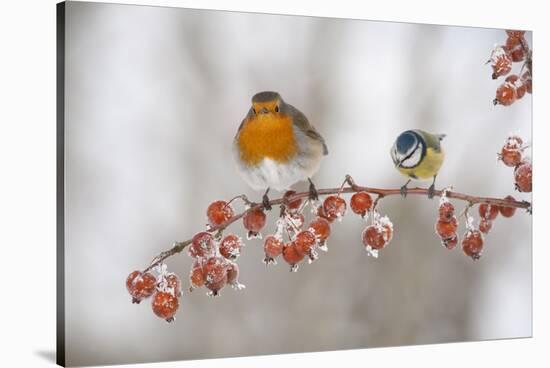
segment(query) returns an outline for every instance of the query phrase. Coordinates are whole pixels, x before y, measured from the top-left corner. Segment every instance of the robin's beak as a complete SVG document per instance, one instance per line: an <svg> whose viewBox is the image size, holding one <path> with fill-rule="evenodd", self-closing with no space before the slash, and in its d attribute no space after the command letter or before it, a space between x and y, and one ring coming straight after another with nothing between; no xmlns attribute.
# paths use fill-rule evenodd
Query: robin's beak
<svg viewBox="0 0 550 368"><path fill-rule="evenodd" d="M264 107L265 108L263 108L258 112L261 114L266 114L270 111L268 109Z"/></svg>

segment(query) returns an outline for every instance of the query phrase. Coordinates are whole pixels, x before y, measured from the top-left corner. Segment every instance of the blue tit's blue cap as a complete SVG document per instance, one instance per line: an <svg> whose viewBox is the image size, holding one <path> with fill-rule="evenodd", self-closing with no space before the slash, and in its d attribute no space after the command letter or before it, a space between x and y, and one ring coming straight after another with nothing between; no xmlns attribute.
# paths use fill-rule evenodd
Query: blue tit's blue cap
<svg viewBox="0 0 550 368"><path fill-rule="evenodd" d="M417 144L417 139L416 135L412 132L411 131L407 131L403 133L397 138L396 145L397 151L402 154L406 153Z"/></svg>

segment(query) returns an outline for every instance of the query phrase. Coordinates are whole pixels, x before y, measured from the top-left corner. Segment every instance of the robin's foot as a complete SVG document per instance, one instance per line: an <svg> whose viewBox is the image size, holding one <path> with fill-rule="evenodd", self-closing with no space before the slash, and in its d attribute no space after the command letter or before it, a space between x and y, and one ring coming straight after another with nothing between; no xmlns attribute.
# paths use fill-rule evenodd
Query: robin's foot
<svg viewBox="0 0 550 368"><path fill-rule="evenodd" d="M267 188L262 198L262 203L263 207L266 211L270 211L272 208L272 207L269 200L268 194L270 190L270 188Z"/></svg>
<svg viewBox="0 0 550 368"><path fill-rule="evenodd" d="M311 179L308 178L310 184L309 189L309 199L313 201L317 201L319 199L318 192L314 184Z"/></svg>
<svg viewBox="0 0 550 368"><path fill-rule="evenodd" d="M429 199L433 199L433 198L435 194L435 186L433 183L428 189L428 197Z"/></svg>
<svg viewBox="0 0 550 368"><path fill-rule="evenodd" d="M267 193L263 195L262 202L263 207L266 211L270 211L272 208L270 201L268 197Z"/></svg>

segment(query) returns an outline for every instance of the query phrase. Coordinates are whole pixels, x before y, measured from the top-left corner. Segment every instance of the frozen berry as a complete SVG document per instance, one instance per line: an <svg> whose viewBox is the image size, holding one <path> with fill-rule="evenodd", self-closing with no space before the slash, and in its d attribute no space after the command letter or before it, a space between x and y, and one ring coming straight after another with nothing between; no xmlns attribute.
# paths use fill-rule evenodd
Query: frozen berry
<svg viewBox="0 0 550 368"><path fill-rule="evenodd" d="M208 257L214 255L216 246L215 245L213 236L207 232L200 232L194 236L188 250L188 254L192 257L196 258L201 257Z"/></svg>
<svg viewBox="0 0 550 368"><path fill-rule="evenodd" d="M497 46L492 52L490 60L493 71L492 78L496 79L501 76L503 76L507 74L511 71L512 67L512 60L510 56L507 52L505 48L501 46Z"/></svg>
<svg viewBox="0 0 550 368"><path fill-rule="evenodd" d="M508 106L514 103L517 98L517 94L515 86L509 82L505 82L505 83L498 87L496 91L496 97L493 101L494 105L500 104L504 106Z"/></svg>
<svg viewBox="0 0 550 368"><path fill-rule="evenodd" d="M346 209L346 203L344 199L338 196L331 195L326 198L323 204L324 215L325 214L327 218L333 220L344 216Z"/></svg>
<svg viewBox="0 0 550 368"><path fill-rule="evenodd" d="M314 234L319 241L322 246L330 235L330 225L329 221L321 217L319 217L315 219L315 220L311 222L309 226L309 230L314 233Z"/></svg>
<svg viewBox="0 0 550 368"><path fill-rule="evenodd" d="M450 221L443 221L439 220L436 224L436 231L440 238L444 240L446 239L450 239L455 235L458 225L457 219L454 215Z"/></svg>
<svg viewBox="0 0 550 368"><path fill-rule="evenodd" d="M455 208L451 202L446 201L441 204L439 208L439 221L445 222L449 222L453 220Z"/></svg>
<svg viewBox="0 0 550 368"><path fill-rule="evenodd" d="M283 253L282 251L283 258L290 266L291 264L291 271L296 271L297 269L297 264L303 260L304 256L304 254L298 251L297 247L296 247L295 243L291 242L293 243L288 243L283 246Z"/></svg>
<svg viewBox="0 0 550 368"><path fill-rule="evenodd" d="M515 214L516 210L516 208L514 207L508 207L500 206L499 208L502 216L507 218L511 217ZM507 202L508 201L512 202L516 200L511 196L508 196L504 198Z"/></svg>
<svg viewBox="0 0 550 368"><path fill-rule="evenodd" d="M516 167L514 172L516 189L521 192L532 192L532 166L530 162L524 161Z"/></svg>
<svg viewBox="0 0 550 368"><path fill-rule="evenodd" d="M364 230L362 236L364 246L369 246L374 249L381 249L385 247L391 238L392 232L390 227L384 227L377 225L370 225Z"/></svg>
<svg viewBox="0 0 550 368"><path fill-rule="evenodd" d="M128 291L132 297L132 303L140 303L144 299L150 297L154 293L156 286L157 282L155 276L148 272L144 273L138 271L134 271L126 278L126 286Z"/></svg>
<svg viewBox="0 0 550 368"><path fill-rule="evenodd" d="M253 235L258 234L262 229L265 225L266 221L266 216L264 212L261 208L257 207L247 211L243 218L243 223L245 228Z"/></svg>
<svg viewBox="0 0 550 368"><path fill-rule="evenodd" d="M480 231L485 234L488 234L492 227L492 221L484 218L482 218L479 225L479 231Z"/></svg>
<svg viewBox="0 0 550 368"><path fill-rule="evenodd" d="M505 146L501 149L500 158L505 165L510 167L514 167L516 166L521 162L522 158L522 154L521 150L517 149L510 149Z"/></svg>
<svg viewBox="0 0 550 368"><path fill-rule="evenodd" d="M302 199L300 198L295 199L290 202L288 202L288 198L296 194L296 191L292 190L288 190L284 195L283 197L284 203L285 203L287 208L291 210L295 210L299 209L299 208L302 203Z"/></svg>
<svg viewBox="0 0 550 368"><path fill-rule="evenodd" d="M495 205L485 204L487 203L481 203L479 206L479 216L483 219L489 220L493 220L496 219L499 213L499 207Z"/></svg>
<svg viewBox="0 0 550 368"><path fill-rule="evenodd" d="M171 293L167 292L160 291L155 294L152 303L152 308L154 313L159 317L166 320L168 322L174 321L174 317L179 307L179 303L178 298Z"/></svg>
<svg viewBox="0 0 550 368"><path fill-rule="evenodd" d="M306 230L307 231L302 231L298 233L294 241L295 246L297 251L303 254L308 254L311 249L313 248L316 242L316 238L314 234L310 231Z"/></svg>
<svg viewBox="0 0 550 368"><path fill-rule="evenodd" d="M190 287L191 289L198 288L202 287L205 283L205 279L203 269L201 264L199 261L195 261L191 269L189 276Z"/></svg>
<svg viewBox="0 0 550 368"><path fill-rule="evenodd" d="M240 255L240 251L243 244L241 238L233 234L231 234L224 237L220 244L219 248L220 254L224 257L228 259L234 260Z"/></svg>
<svg viewBox="0 0 550 368"><path fill-rule="evenodd" d="M223 278L219 281L215 282L206 282L205 286L210 290L210 294L209 292L208 295L213 296L217 296L219 295L219 291L227 284L227 274L225 274Z"/></svg>
<svg viewBox="0 0 550 368"><path fill-rule="evenodd" d="M371 196L366 192L362 191L354 194L351 198L350 202L350 206L353 212L362 216L364 216L370 209L373 203Z"/></svg>
<svg viewBox="0 0 550 368"><path fill-rule="evenodd" d="M474 230L468 230L464 236L462 243L463 252L468 256L475 260L480 258L483 247L483 237L480 231Z"/></svg>
<svg viewBox="0 0 550 368"><path fill-rule="evenodd" d="M223 257L211 257L204 263L203 270L205 278L205 283L215 283L220 281L226 276L227 268L227 264Z"/></svg>
<svg viewBox="0 0 550 368"><path fill-rule="evenodd" d="M458 242L458 236L455 232L453 235L453 236L448 239L442 239L442 245L446 247L446 248L450 250L456 247L456 246Z"/></svg>
<svg viewBox="0 0 550 368"><path fill-rule="evenodd" d="M231 261L227 267L227 283L229 284L233 284L236 282L238 282L239 270L237 263Z"/></svg>
<svg viewBox="0 0 550 368"><path fill-rule="evenodd" d="M525 94L527 90L527 87L519 77L519 76L514 74L509 76L505 79L505 82L511 83L516 89L517 99L521 99Z"/></svg>
<svg viewBox="0 0 550 368"><path fill-rule="evenodd" d="M325 212L323 205L320 205L317 209L317 216L326 220L330 223L331 223L335 220L333 218L329 218L327 214Z"/></svg>
<svg viewBox="0 0 550 368"><path fill-rule="evenodd" d="M520 39L520 38L524 37L525 31L517 30L506 30L506 35L507 33L508 38Z"/></svg>
<svg viewBox="0 0 550 368"><path fill-rule="evenodd" d="M282 241L278 239L273 235L270 235L266 237L264 244L265 260L264 260L266 264L273 263L274 259L278 257L283 251L283 245Z"/></svg>
<svg viewBox="0 0 550 368"><path fill-rule="evenodd" d="M181 281L179 277L174 273L169 273L165 278L167 289L166 291L168 291L172 292L174 296L178 297L181 296Z"/></svg>
<svg viewBox="0 0 550 368"><path fill-rule="evenodd" d="M207 216L210 224L213 226L219 225L225 222L234 216L234 211L230 204L224 201L220 200L221 201L216 201L209 205L207 212Z"/></svg>

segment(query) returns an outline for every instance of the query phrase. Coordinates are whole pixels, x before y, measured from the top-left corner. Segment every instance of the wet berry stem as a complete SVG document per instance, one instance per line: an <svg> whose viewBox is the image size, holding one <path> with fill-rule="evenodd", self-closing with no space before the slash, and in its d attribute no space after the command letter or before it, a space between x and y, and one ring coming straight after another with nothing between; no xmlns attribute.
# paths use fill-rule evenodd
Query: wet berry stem
<svg viewBox="0 0 550 368"><path fill-rule="evenodd" d="M474 196L444 189L433 191L434 197L440 197L444 195L448 198L465 201L471 206L482 203L505 207L510 207L526 209L530 214L531 208L531 203L527 201L511 201L498 198ZM401 192L400 188L390 189L357 186L352 178L348 175L345 180L350 186L345 188L343 187L323 189L318 190L319 196L323 196L336 194L353 193L363 191L369 193L378 195L374 207L380 199L389 196L397 196L401 197ZM172 248L161 253L155 257L147 268L142 272L147 272L156 266L164 262L164 260L174 255L183 251L192 241L191 239L180 242L176 242ZM218 231L222 231L235 222L239 220L249 211L259 208L263 208L262 203L255 203L251 202L251 207L244 211L234 216L222 224L208 228L207 231L211 233ZM275 206L292 202L298 199L309 197L309 191L296 193L286 198L283 197L269 201L271 206ZM417 188L407 188L407 195L415 195L428 196L429 192L428 188L415 187Z"/></svg>

